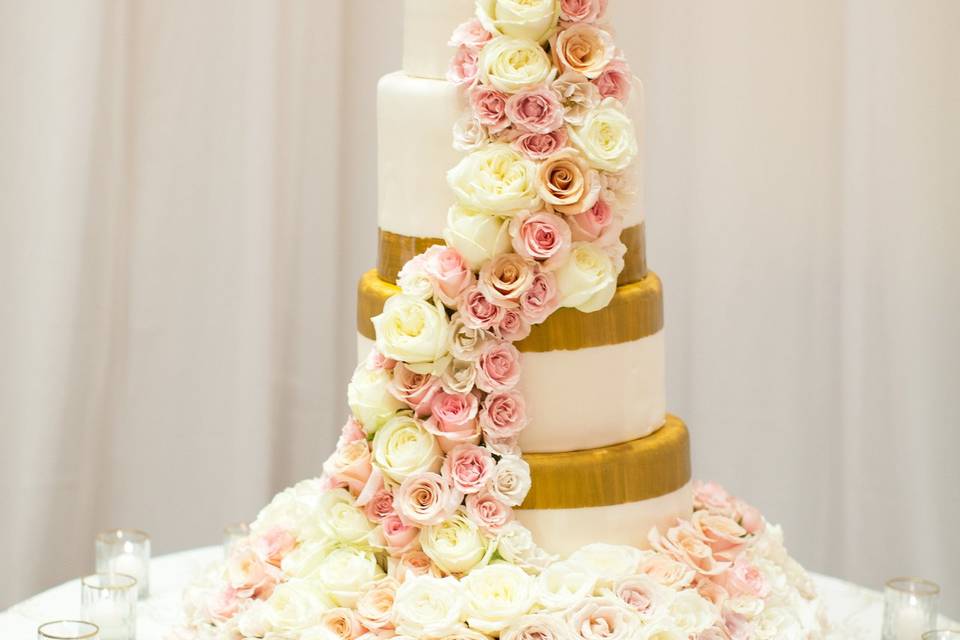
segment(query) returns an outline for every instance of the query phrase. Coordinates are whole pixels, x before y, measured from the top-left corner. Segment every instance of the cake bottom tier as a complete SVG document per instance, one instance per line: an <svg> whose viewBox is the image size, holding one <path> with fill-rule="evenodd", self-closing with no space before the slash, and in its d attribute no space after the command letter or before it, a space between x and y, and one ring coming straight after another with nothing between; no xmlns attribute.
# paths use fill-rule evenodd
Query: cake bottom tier
<svg viewBox="0 0 960 640"><path fill-rule="evenodd" d="M531 531L537 544L551 553L565 557L583 546L593 543L621 544L642 548L648 548L647 534L653 526L663 530L675 525L679 518L689 519L692 514L692 488L689 482L679 489L664 495L637 502L615 505L566 509L522 509L516 511L517 519Z"/></svg>

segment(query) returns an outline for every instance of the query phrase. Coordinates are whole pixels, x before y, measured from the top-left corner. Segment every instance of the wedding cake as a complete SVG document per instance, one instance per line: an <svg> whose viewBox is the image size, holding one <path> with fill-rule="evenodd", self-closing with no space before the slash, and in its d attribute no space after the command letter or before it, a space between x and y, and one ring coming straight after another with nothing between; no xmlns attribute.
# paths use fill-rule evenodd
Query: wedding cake
<svg viewBox="0 0 960 640"><path fill-rule="evenodd" d="M251 536L187 591L188 637L526 640L820 638L822 617L808 576L783 548L781 533L755 510L715 485L692 483L688 431L682 420L666 413L662 284L646 263L641 185L642 89L614 41L604 0L405 0L403 70L383 77L378 90L379 263L359 282L357 308L358 365L346 393L351 415L321 476L280 493L253 523Z"/></svg>

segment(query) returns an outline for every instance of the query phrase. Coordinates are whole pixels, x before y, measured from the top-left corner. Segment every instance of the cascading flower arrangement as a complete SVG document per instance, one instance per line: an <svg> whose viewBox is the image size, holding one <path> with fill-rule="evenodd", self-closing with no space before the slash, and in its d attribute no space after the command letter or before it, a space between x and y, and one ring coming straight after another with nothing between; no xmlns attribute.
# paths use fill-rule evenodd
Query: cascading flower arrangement
<svg viewBox="0 0 960 640"><path fill-rule="evenodd" d="M389 298L374 322L377 346L355 371L347 392L351 415L320 479L308 480L276 496L253 523L251 536L234 549L229 559L186 591L187 637L307 639L565 640L815 638L820 624L809 578L782 548L780 533L752 509L713 485L698 485L694 516L663 533L650 531L650 550L593 544L562 560L542 551L513 514L528 492L532 478L517 443L530 418L520 391L521 355L514 345L561 306L591 312L605 307L614 296L625 250L619 239L632 190L629 171L638 151L633 123L624 110L633 79L604 22L607 0L477 0L477 17L455 29L449 79L463 89L470 109L454 129L454 145L467 155L447 176L456 201L449 211L445 242L408 261L398 276L399 293Z"/></svg>

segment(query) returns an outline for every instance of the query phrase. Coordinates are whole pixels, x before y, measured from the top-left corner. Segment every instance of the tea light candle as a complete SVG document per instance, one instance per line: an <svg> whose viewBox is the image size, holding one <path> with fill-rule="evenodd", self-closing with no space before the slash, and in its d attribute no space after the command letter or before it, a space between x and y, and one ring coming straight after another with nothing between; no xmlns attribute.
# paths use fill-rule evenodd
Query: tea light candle
<svg viewBox="0 0 960 640"><path fill-rule="evenodd" d="M137 580L138 585L144 583L145 570L144 561L139 557L131 553L124 553L113 559L111 566L112 572L128 575Z"/></svg>
<svg viewBox="0 0 960 640"><path fill-rule="evenodd" d="M897 640L914 640L920 638L924 632L928 631L928 619L926 613L919 608L913 602L914 606L909 606L902 608L899 612L896 624L896 636Z"/></svg>
<svg viewBox="0 0 960 640"><path fill-rule="evenodd" d="M882 640L916 640L929 630L935 628L938 610L939 586L929 581L917 578L897 578L887 582L885 593L885 604Z"/></svg>
<svg viewBox="0 0 960 640"><path fill-rule="evenodd" d="M96 539L96 570L100 573L114 573L128 575L136 579L139 598L146 598L149 594L150 537L145 532L133 529L117 529L99 533Z"/></svg>
<svg viewBox="0 0 960 640"><path fill-rule="evenodd" d="M128 636L129 626L121 606L108 600L102 600L92 604L88 614L92 622L99 626L101 640L127 640Z"/></svg>

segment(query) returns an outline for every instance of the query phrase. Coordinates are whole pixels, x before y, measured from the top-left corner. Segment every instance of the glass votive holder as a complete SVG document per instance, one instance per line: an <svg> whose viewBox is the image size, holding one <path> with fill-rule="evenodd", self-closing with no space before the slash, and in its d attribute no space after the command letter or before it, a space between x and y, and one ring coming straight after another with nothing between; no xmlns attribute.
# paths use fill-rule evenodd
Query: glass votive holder
<svg viewBox="0 0 960 640"><path fill-rule="evenodd" d="M149 597L149 571L151 552L151 540L147 533L134 529L116 529L99 533L96 538L96 572L104 574L113 573L125 574L135 578L138 585L138 597L143 598Z"/></svg>
<svg viewBox="0 0 960 640"><path fill-rule="evenodd" d="M99 627L92 623L83 621L71 620L62 620L44 623L38 627L37 634L38 640L99 640Z"/></svg>
<svg viewBox="0 0 960 640"><path fill-rule="evenodd" d="M97 625L100 630L100 640L134 640L136 632L137 580L132 576L116 573L103 574L99 573L81 578L81 596L83 617Z"/></svg>
<svg viewBox="0 0 960 640"><path fill-rule="evenodd" d="M960 640L960 629L948 630L942 629L940 630L934 630L923 634L922 640Z"/></svg>
<svg viewBox="0 0 960 640"><path fill-rule="evenodd" d="M250 528L248 524L244 523L236 523L225 526L223 534L223 547L224 557L228 559L237 543L242 541L249 537L250 533Z"/></svg>
<svg viewBox="0 0 960 640"><path fill-rule="evenodd" d="M937 624L940 587L933 582L918 578L904 577L890 580L886 583L884 616L882 640L915 640L922 637L924 633L936 628Z"/></svg>

